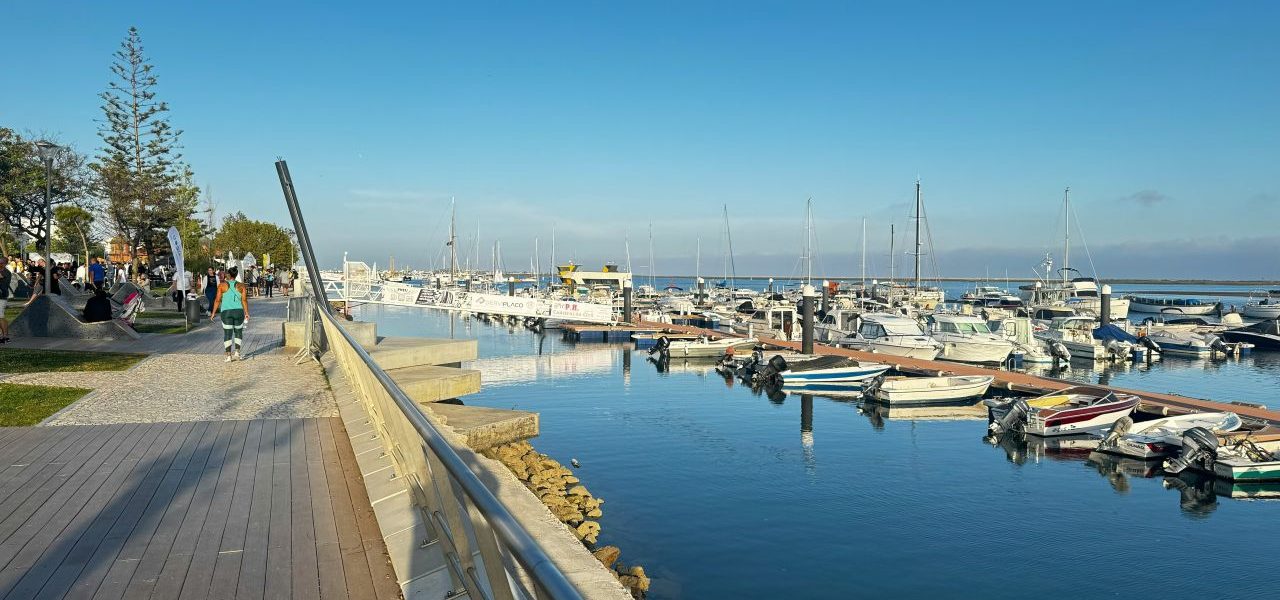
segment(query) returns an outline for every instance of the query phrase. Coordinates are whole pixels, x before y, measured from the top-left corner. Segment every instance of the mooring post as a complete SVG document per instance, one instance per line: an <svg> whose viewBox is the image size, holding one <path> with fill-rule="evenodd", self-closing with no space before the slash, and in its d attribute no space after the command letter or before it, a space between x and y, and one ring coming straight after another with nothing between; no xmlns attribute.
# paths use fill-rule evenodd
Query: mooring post
<svg viewBox="0 0 1280 600"><path fill-rule="evenodd" d="M814 310L816 302L816 293L814 289L811 285L805 285L802 289L802 353L807 354L813 354L814 350Z"/></svg>
<svg viewBox="0 0 1280 600"><path fill-rule="evenodd" d="M698 306L704 306L706 297L705 290L705 279L701 277L697 277L697 290L696 301Z"/></svg>
<svg viewBox="0 0 1280 600"><path fill-rule="evenodd" d="M1100 299L1101 303L1100 310L1100 325L1105 326L1110 323L1110 305L1112 290L1109 285L1103 285L1101 288L1101 295Z"/></svg>
<svg viewBox="0 0 1280 600"><path fill-rule="evenodd" d="M768 292L769 296L773 296L773 289L774 279L769 277L768 282Z"/></svg>
<svg viewBox="0 0 1280 600"><path fill-rule="evenodd" d="M822 281L821 304L821 311L825 317L829 309L829 303L830 299L829 288L830 283L827 279Z"/></svg>
<svg viewBox="0 0 1280 600"><path fill-rule="evenodd" d="M509 276L507 281L508 287L508 296L515 296L515 280L513 276Z"/></svg>
<svg viewBox="0 0 1280 600"><path fill-rule="evenodd" d="M435 280L435 288L438 290L442 288L442 281L440 277L436 277Z"/></svg>
<svg viewBox="0 0 1280 600"><path fill-rule="evenodd" d="M623 321L627 323L632 323L632 288L630 280L623 283Z"/></svg>

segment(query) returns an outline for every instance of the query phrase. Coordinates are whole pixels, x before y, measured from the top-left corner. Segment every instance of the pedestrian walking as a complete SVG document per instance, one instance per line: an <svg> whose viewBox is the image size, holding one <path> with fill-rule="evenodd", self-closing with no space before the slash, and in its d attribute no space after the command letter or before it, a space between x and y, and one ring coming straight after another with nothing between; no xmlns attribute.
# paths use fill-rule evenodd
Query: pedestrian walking
<svg viewBox="0 0 1280 600"><path fill-rule="evenodd" d="M6 343L9 341L8 330L8 325L5 314L13 280L13 272L8 267L6 257L0 255L0 343Z"/></svg>
<svg viewBox="0 0 1280 600"><path fill-rule="evenodd" d="M244 328L249 319L246 285L235 280L239 270L234 266L228 269L226 281L219 285L211 311L211 321L221 316L224 336L225 361L240 360Z"/></svg>

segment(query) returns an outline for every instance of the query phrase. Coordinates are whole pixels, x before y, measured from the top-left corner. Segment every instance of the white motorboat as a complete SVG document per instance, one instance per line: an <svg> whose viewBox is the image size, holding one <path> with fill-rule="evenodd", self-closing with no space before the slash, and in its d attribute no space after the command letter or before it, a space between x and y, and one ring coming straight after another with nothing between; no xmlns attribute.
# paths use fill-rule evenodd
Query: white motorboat
<svg viewBox="0 0 1280 600"><path fill-rule="evenodd" d="M884 313L863 314L859 319L859 327L855 333L840 340L839 345L862 351L929 360L935 359L941 351L941 345L925 333L917 321L906 317Z"/></svg>
<svg viewBox="0 0 1280 600"><path fill-rule="evenodd" d="M1045 331L1035 333L1036 337L1051 345L1056 342L1067 348L1073 358L1097 360L1131 360L1134 347L1132 343L1121 341L1105 341L1096 339L1094 335L1095 323L1090 317L1075 317L1058 317L1053 319Z"/></svg>
<svg viewBox="0 0 1280 600"><path fill-rule="evenodd" d="M1209 413L1195 413L1173 416L1136 423L1127 416L1116 421L1098 447L1099 451L1144 459L1152 459L1180 454L1183 433L1194 427L1202 427L1216 434L1235 431L1243 425L1241 418L1233 412L1213 412Z"/></svg>
<svg viewBox="0 0 1280 600"><path fill-rule="evenodd" d="M1245 304L1241 312L1244 317L1256 319L1262 319L1267 320L1280 318L1280 290L1271 290L1259 298L1251 296Z"/></svg>
<svg viewBox="0 0 1280 600"><path fill-rule="evenodd" d="M660 337L650 350L650 354L661 353L666 353L672 358L716 358L729 354L734 354L740 351L748 350L760 343L756 338L734 338L709 339L705 337L689 340L671 340L665 337Z"/></svg>
<svg viewBox="0 0 1280 600"><path fill-rule="evenodd" d="M943 376L939 377L891 377L874 379L867 387L868 395L878 402L893 405L919 405L941 403L952 403L975 400L985 394L994 380L994 376Z"/></svg>
<svg viewBox="0 0 1280 600"><path fill-rule="evenodd" d="M934 340L941 344L941 359L952 361L983 364L1001 364L1008 358L1014 347L1011 342L992 332L987 322L980 318L969 315L935 313L932 317L932 327L930 333Z"/></svg>
<svg viewBox="0 0 1280 600"><path fill-rule="evenodd" d="M1021 354L1023 363L1040 364L1046 364L1054 362L1051 349L1046 342L1034 337L1034 324L1030 317L1005 316L988 322L993 333L1010 341L1014 347L1014 352Z"/></svg>
<svg viewBox="0 0 1280 600"><path fill-rule="evenodd" d="M731 327L734 332L749 336L766 335L779 339L791 341L800 341L802 336L799 316L796 311L795 306L787 303L757 308L749 317L733 323Z"/></svg>
<svg viewBox="0 0 1280 600"><path fill-rule="evenodd" d="M1148 331L1146 337L1158 345L1162 354L1169 354L1199 357L1212 356L1216 354L1227 355L1234 354L1252 349L1252 345L1240 342L1226 343L1218 335L1188 331L1164 330Z"/></svg>
<svg viewBox="0 0 1280 600"><path fill-rule="evenodd" d="M858 311L839 309L831 309L814 324L816 341L827 343L836 343L841 339L853 333L857 325Z"/></svg>

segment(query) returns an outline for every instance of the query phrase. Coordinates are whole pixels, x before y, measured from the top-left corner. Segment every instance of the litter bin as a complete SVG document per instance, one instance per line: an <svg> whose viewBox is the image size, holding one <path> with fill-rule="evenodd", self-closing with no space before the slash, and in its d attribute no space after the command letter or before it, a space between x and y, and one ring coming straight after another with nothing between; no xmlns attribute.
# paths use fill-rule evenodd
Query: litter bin
<svg viewBox="0 0 1280 600"><path fill-rule="evenodd" d="M198 323L202 317L202 311L199 303L197 299L189 296L184 303L184 310L187 326L190 327Z"/></svg>

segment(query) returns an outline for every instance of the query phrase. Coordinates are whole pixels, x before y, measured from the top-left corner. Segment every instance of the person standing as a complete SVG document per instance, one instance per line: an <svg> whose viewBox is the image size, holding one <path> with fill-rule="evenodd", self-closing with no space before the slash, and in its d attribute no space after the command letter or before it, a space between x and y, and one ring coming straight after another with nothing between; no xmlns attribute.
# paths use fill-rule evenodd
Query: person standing
<svg viewBox="0 0 1280 600"><path fill-rule="evenodd" d="M274 270L268 270L264 279L265 281L265 297L272 298L275 284L275 275Z"/></svg>
<svg viewBox="0 0 1280 600"><path fill-rule="evenodd" d="M13 272L8 268L6 256L0 255L0 344L9 342L8 329L8 325L5 314L13 280Z"/></svg>
<svg viewBox="0 0 1280 600"><path fill-rule="evenodd" d="M212 313L212 309L216 297L218 286L218 277L213 268L209 267L206 274L203 279L203 289L207 302L208 307Z"/></svg>
<svg viewBox="0 0 1280 600"><path fill-rule="evenodd" d="M241 359L241 351L243 340L243 330L249 319L246 285L235 280L239 270L233 266L228 271L227 280L219 285L214 303L211 309L211 321L221 316L224 335L225 362Z"/></svg>
<svg viewBox="0 0 1280 600"><path fill-rule="evenodd" d="M92 262L88 267L89 277L89 281L95 289L103 289L106 276L106 268L103 261L103 258L99 257Z"/></svg>

